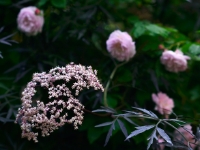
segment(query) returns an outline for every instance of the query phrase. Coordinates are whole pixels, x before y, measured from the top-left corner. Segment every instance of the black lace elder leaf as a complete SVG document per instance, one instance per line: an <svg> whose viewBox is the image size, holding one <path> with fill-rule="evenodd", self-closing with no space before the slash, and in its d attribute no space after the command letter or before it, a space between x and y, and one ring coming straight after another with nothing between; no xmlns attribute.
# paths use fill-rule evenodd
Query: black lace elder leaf
<svg viewBox="0 0 200 150"><path fill-rule="evenodd" d="M147 148L147 150L149 149L153 142L154 138L157 140L158 140L157 136L156 135L156 130L155 128L151 135L147 140L149 140Z"/></svg>
<svg viewBox="0 0 200 150"><path fill-rule="evenodd" d="M112 111L113 113L117 113L116 110L110 107L107 107L101 106L101 108Z"/></svg>
<svg viewBox="0 0 200 150"><path fill-rule="evenodd" d="M0 58L3 58L2 54L1 56L1 51L0 53Z"/></svg>
<svg viewBox="0 0 200 150"><path fill-rule="evenodd" d="M139 126L135 123L130 119L124 116L123 118L130 123L136 126Z"/></svg>
<svg viewBox="0 0 200 150"><path fill-rule="evenodd" d="M173 144L170 138L165 132L164 130L158 127L156 129L163 139L170 144L173 145Z"/></svg>
<svg viewBox="0 0 200 150"><path fill-rule="evenodd" d="M157 115L152 112L145 109L135 107L131 107L133 108L141 111L145 113L154 118L158 119Z"/></svg>
<svg viewBox="0 0 200 150"><path fill-rule="evenodd" d="M101 112L114 113L112 111L104 109L98 109L96 110L91 111L94 112Z"/></svg>
<svg viewBox="0 0 200 150"><path fill-rule="evenodd" d="M112 131L114 128L114 123L113 123L110 128L107 134L104 146L106 146L109 140L112 135Z"/></svg>
<svg viewBox="0 0 200 150"><path fill-rule="evenodd" d="M126 116L131 116L132 114L136 115L140 115L142 114L137 112L131 111L124 111L127 112Z"/></svg>
<svg viewBox="0 0 200 150"><path fill-rule="evenodd" d="M94 126L96 127L100 127L107 126L113 124L113 120L112 122L107 122Z"/></svg>
<svg viewBox="0 0 200 150"><path fill-rule="evenodd" d="M14 34L11 34L7 36L0 39L0 43L11 46L12 45L11 42L16 43L18 43L16 41L8 39L10 38L17 33L12 33ZM5 27L1 27L0 30L0 32L2 32L4 28Z"/></svg>
<svg viewBox="0 0 200 150"><path fill-rule="evenodd" d="M101 107L102 109L93 110L92 112L105 112L115 114L117 112L115 110L109 107L102 107L104 106Z"/></svg>
<svg viewBox="0 0 200 150"><path fill-rule="evenodd" d="M176 123L179 122L185 124L187 123L181 120L174 119L170 119L167 121L172 121ZM179 123L179 125L180 125L180 124Z"/></svg>
<svg viewBox="0 0 200 150"><path fill-rule="evenodd" d="M118 125L119 123L120 128L122 131L125 137L125 139L128 135L126 128L124 125L124 124L121 120L117 119Z"/></svg>
<svg viewBox="0 0 200 150"><path fill-rule="evenodd" d="M153 129L151 128L155 127L155 125L148 125L146 126L134 127L138 130L133 131L126 139L127 140L134 136L135 136L146 131L146 130Z"/></svg>
<svg viewBox="0 0 200 150"><path fill-rule="evenodd" d="M188 150L193 150L189 145Z"/></svg>

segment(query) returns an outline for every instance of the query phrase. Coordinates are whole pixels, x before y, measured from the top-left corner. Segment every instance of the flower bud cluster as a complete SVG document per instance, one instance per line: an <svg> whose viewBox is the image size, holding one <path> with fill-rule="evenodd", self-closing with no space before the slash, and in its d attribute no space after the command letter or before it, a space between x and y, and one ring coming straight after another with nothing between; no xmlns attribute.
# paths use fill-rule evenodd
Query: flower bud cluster
<svg viewBox="0 0 200 150"><path fill-rule="evenodd" d="M26 137L29 140L33 140L38 143L37 136L38 138L38 131L41 131L41 136L48 136L52 132L62 126L66 123L73 124L74 129L78 129L78 125L81 125L83 120L83 113L84 106L75 98L84 88L88 88L92 87L96 90L104 90L97 77L97 71L92 69L92 67L87 67L80 65L76 65L72 63L63 67L57 67L50 70L47 74L46 72L38 73L33 74L32 80L28 83L26 88L22 91L22 108L19 108L18 113L16 117L16 122L20 122L22 131L22 137ZM50 101L46 104L40 100L33 100L33 97L36 93L36 87L39 86L48 90L48 97ZM71 89L65 85L72 80L73 82ZM73 112L74 116L70 118L68 115L69 110ZM55 81L62 81L64 83L56 85ZM73 95L72 89L76 90L75 91L75 95Z"/></svg>

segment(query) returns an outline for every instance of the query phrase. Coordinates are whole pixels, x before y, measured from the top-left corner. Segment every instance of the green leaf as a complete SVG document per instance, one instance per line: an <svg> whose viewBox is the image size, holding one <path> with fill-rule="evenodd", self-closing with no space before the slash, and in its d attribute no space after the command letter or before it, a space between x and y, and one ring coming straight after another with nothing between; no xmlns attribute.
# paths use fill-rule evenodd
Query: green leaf
<svg viewBox="0 0 200 150"><path fill-rule="evenodd" d="M3 83L0 83L0 88L4 89L5 90L9 90L8 86L7 88Z"/></svg>
<svg viewBox="0 0 200 150"><path fill-rule="evenodd" d="M124 82L122 83L127 82L133 81L132 80L133 76L131 71L126 69L124 69L118 74L120 74L117 79L119 82Z"/></svg>
<svg viewBox="0 0 200 150"><path fill-rule="evenodd" d="M186 52L188 52L190 47L192 44L191 42L189 42L185 43L181 48L181 51L185 53Z"/></svg>
<svg viewBox="0 0 200 150"><path fill-rule="evenodd" d="M86 118L85 116L83 123L79 128L80 131L89 130L87 129L94 128L95 123L96 125L95 118L94 116L87 116Z"/></svg>
<svg viewBox="0 0 200 150"><path fill-rule="evenodd" d="M191 94L190 99L192 100L196 100L200 98L200 92L199 94L200 88L200 86L196 86L196 87L190 90L190 96Z"/></svg>
<svg viewBox="0 0 200 150"><path fill-rule="evenodd" d="M194 44L192 44L189 48L189 52L192 54L196 55L200 54L200 45Z"/></svg>
<svg viewBox="0 0 200 150"><path fill-rule="evenodd" d="M65 8L67 3L67 0L51 0L52 5L59 8Z"/></svg>
<svg viewBox="0 0 200 150"><path fill-rule="evenodd" d="M153 36L158 35L160 35L166 37L169 33L169 31L164 28L154 24L150 24L146 25L147 32L148 31L149 31L149 35Z"/></svg>
<svg viewBox="0 0 200 150"><path fill-rule="evenodd" d="M9 5L11 2L11 0L0 0L0 5Z"/></svg>
<svg viewBox="0 0 200 150"><path fill-rule="evenodd" d="M102 129L104 130L100 129L102 130L98 129L97 129L93 127L92 127L88 129L88 135L87 133L88 139L90 143L91 144L98 139L101 135L107 131L107 130Z"/></svg>
<svg viewBox="0 0 200 150"><path fill-rule="evenodd" d="M116 96L108 95L107 99L108 103L108 107L109 106L113 108L117 106L117 100Z"/></svg>
<svg viewBox="0 0 200 150"><path fill-rule="evenodd" d="M38 3L38 7L40 7L46 4L48 0L40 0Z"/></svg>
<svg viewBox="0 0 200 150"><path fill-rule="evenodd" d="M137 38L145 33L146 29L145 28L145 23L140 21L136 22L134 25L134 29L133 27L132 33L135 38Z"/></svg>

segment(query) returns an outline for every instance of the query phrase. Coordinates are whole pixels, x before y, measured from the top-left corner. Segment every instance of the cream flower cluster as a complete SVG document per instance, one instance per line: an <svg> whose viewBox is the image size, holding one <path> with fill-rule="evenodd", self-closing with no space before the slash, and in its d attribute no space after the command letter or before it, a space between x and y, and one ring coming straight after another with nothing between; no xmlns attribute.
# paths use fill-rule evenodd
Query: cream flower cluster
<svg viewBox="0 0 200 150"><path fill-rule="evenodd" d="M103 87L100 83L97 77L97 71L93 70L91 66L87 67L80 65L76 65L72 63L63 67L57 67L50 70L47 74L46 72L38 73L33 74L32 81L29 82L24 90L23 90L21 99L22 103L22 108L19 108L18 113L15 121L21 124L22 133L22 137L26 137L29 140L33 140L38 143L37 136L38 138L38 131L41 131L42 136L48 136L52 132L62 126L66 123L73 124L74 128L78 130L78 125L81 125L83 120L83 112L84 106L74 97L78 96L79 92L85 88L90 89L88 88L92 87L96 90L100 90L104 91ZM36 93L36 87L40 86L48 91L49 98L49 102L45 104L43 101L38 99L34 100L33 96L34 97ZM70 110L74 113L73 117L68 116L68 111ZM73 82L71 89L65 84ZM57 84L61 82L63 84ZM75 95L74 92L71 91L75 91Z"/></svg>
<svg viewBox="0 0 200 150"><path fill-rule="evenodd" d="M112 57L117 59L119 61L127 61L131 59L136 53L135 47L135 43L132 40L131 36L126 32L122 32L119 30L115 30L117 31L112 32L109 37L107 41L106 40L107 48L108 52L110 53Z"/></svg>
<svg viewBox="0 0 200 150"><path fill-rule="evenodd" d="M165 50L162 54L161 58L160 59L162 64L165 65L166 70L168 70L168 71L177 73L178 72L185 71L187 68L187 60L191 59L190 58L189 56L184 55L181 51L177 49L175 52L174 52L170 50Z"/></svg>
<svg viewBox="0 0 200 150"><path fill-rule="evenodd" d="M26 35L31 36L37 35L38 33L42 31L42 28L44 23L43 12L37 8L33 6L29 6L29 7L22 8L19 13L17 19L18 29L26 34Z"/></svg>

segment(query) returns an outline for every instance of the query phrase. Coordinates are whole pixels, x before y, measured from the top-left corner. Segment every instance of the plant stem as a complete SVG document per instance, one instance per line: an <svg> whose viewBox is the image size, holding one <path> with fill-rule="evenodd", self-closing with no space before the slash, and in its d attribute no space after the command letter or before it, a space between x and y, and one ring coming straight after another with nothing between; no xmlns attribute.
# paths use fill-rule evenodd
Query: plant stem
<svg viewBox="0 0 200 150"><path fill-rule="evenodd" d="M162 121L164 122L179 132L180 135L188 142L188 141L180 131L174 126L166 121Z"/></svg>
<svg viewBox="0 0 200 150"><path fill-rule="evenodd" d="M159 122L159 124L161 120L162 122L162 119L154 118L149 116L139 115L129 115L128 118L132 117L137 118L142 118L154 120L159 120ZM123 115L111 115L114 117L120 117L118 118L122 117L123 119Z"/></svg>
<svg viewBox="0 0 200 150"><path fill-rule="evenodd" d="M124 62L120 64L116 65L112 72L108 81L105 88L104 93L104 106L108 107L107 94L110 83L112 80L118 68L126 63L128 63L126 62L128 61Z"/></svg>

